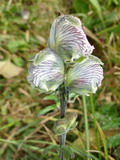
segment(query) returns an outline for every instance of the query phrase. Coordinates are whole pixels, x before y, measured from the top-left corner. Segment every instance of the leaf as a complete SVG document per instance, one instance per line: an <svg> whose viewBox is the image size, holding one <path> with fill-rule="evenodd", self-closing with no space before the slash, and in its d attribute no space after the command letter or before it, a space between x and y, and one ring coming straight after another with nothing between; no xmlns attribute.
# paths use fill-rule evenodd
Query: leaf
<svg viewBox="0 0 120 160"><path fill-rule="evenodd" d="M24 40L13 40L9 42L7 46L8 48L11 52L15 52L19 50L19 51L23 51L24 49L28 47L28 45L26 41Z"/></svg>
<svg viewBox="0 0 120 160"><path fill-rule="evenodd" d="M84 0L74 0L73 2L73 6L76 12L79 13L87 13L89 11L89 7L87 2Z"/></svg>
<svg viewBox="0 0 120 160"><path fill-rule="evenodd" d="M56 106L58 105L54 104L52 105L51 105L41 110L38 114L38 116L48 113L48 112L53 110L58 107Z"/></svg>
<svg viewBox="0 0 120 160"><path fill-rule="evenodd" d="M79 63L87 57L81 56L81 57L75 60L75 63Z"/></svg>
<svg viewBox="0 0 120 160"><path fill-rule="evenodd" d="M120 35L120 24L118 24L108 27L101 31L97 33L97 35L101 35L107 33L107 32L110 33L115 33L116 35Z"/></svg>
<svg viewBox="0 0 120 160"><path fill-rule="evenodd" d="M101 8L98 0L90 0L91 3L97 11L99 16L100 16L101 19L102 17Z"/></svg>
<svg viewBox="0 0 120 160"><path fill-rule="evenodd" d="M108 145L111 149L112 147L115 148L115 147L120 145L120 133L118 134L117 134L108 138L107 141L108 139Z"/></svg>
<svg viewBox="0 0 120 160"><path fill-rule="evenodd" d="M12 151L8 148L5 155L5 159L8 160L12 160Z"/></svg>
<svg viewBox="0 0 120 160"><path fill-rule="evenodd" d="M59 98L55 95L51 94L49 95L44 97L44 100L53 100L57 103L59 103Z"/></svg>
<svg viewBox="0 0 120 160"><path fill-rule="evenodd" d="M86 157L84 158L89 157L90 160L92 160L92 156L93 155L89 154L91 156L86 155L88 154L82 150L73 148L74 147L68 147L72 150L71 151L82 157ZM95 160L94 158L93 160Z"/></svg>
<svg viewBox="0 0 120 160"><path fill-rule="evenodd" d="M96 112L96 116L98 121L99 121L101 126L103 130L107 130L113 128L118 128L120 123L120 118L115 105L111 103L109 103L105 105L101 107L100 106L98 111L100 112Z"/></svg>
<svg viewBox="0 0 120 160"><path fill-rule="evenodd" d="M28 150L24 150L29 154L25 154L27 155L23 158L27 159L25 160L29 159L40 160L38 156L39 155L37 155L34 153Z"/></svg>
<svg viewBox="0 0 120 160"><path fill-rule="evenodd" d="M23 69L19 67L18 67L11 62L12 61L6 60L4 61L0 61L0 75L1 75L6 78L8 79L13 77L18 76Z"/></svg>
<svg viewBox="0 0 120 160"><path fill-rule="evenodd" d="M62 148L64 149L65 158L68 160L71 158L71 159L75 158L75 154L74 153L71 149L72 148L65 146L67 147Z"/></svg>
<svg viewBox="0 0 120 160"><path fill-rule="evenodd" d="M21 57L14 55L12 60L13 60L14 63L19 67L23 67L24 65L24 61Z"/></svg>

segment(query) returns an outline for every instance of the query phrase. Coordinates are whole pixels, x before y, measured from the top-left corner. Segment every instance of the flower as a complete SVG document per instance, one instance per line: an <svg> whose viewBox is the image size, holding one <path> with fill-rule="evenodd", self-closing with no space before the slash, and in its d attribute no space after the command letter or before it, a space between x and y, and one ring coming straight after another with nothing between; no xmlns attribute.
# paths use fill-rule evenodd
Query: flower
<svg viewBox="0 0 120 160"><path fill-rule="evenodd" d="M101 66L99 65L103 65L103 64L100 59L96 57L91 55L83 60L79 63L74 64L73 66L68 72L66 76L66 85L71 91L81 95L88 95L90 93L95 93L97 89L101 84L101 82L103 78L103 70Z"/></svg>
<svg viewBox="0 0 120 160"><path fill-rule="evenodd" d="M50 92L51 91L55 91L59 86L59 85L63 83L64 77L64 66L63 62L59 56L52 50L49 48L42 50L37 55L30 59L31 62L32 60L32 64L30 66L28 70L28 75L27 79L28 81L32 86L33 87L39 88L39 91L42 93Z"/></svg>
<svg viewBox="0 0 120 160"><path fill-rule="evenodd" d="M42 51L41 51L36 55L30 59L32 63L29 68L28 72L28 76L27 78L29 83L34 87L38 89L41 93L45 93L55 91L64 81L65 87L66 87L71 91L81 95L87 95L90 93L95 93L97 89L101 84L101 82L103 78L103 70L101 66L103 64L100 59L96 57L91 55L92 51L93 51L94 47L90 45L84 32L82 26L81 21L77 18L73 16L69 15L62 15L57 18L54 21L51 28L50 35L48 43L49 48L47 48ZM76 59L73 63L65 63L65 62ZM69 65L73 64L72 67ZM64 63L66 67L64 68Z"/></svg>
<svg viewBox="0 0 120 160"><path fill-rule="evenodd" d="M74 59L78 59L81 56L89 56L92 52L94 48L95 47L91 46L87 39L87 38L83 30L81 21L78 18L71 15L62 15L58 17L54 20L54 21L51 28L50 33L48 44L48 46L54 50L62 57L64 61L69 61Z"/></svg>

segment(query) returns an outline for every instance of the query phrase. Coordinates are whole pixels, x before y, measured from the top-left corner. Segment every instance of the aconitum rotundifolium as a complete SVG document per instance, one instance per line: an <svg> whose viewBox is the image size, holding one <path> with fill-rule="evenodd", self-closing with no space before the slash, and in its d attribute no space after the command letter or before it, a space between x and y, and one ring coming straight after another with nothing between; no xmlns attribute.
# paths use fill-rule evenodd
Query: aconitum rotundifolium
<svg viewBox="0 0 120 160"><path fill-rule="evenodd" d="M82 26L81 21L77 18L73 16L69 15L61 15L55 19L53 23L50 31L50 35L48 43L48 47L51 47L45 49L41 51L30 60L32 63L28 71L28 76L27 78L29 83L34 87L39 89L40 93L45 93L49 92L56 91L63 82L66 85L67 89L78 94L83 95L87 95L90 93L95 93L97 89L101 84L101 82L103 78L103 70L101 66L103 64L100 59L94 56L91 56L92 50L93 52L94 47L90 45L84 32ZM72 59L73 65L69 67L69 63L65 63L67 61L71 62ZM78 59L75 62L74 59ZM82 58L82 60L79 59ZM66 68L68 69L63 69Z"/></svg>
<svg viewBox="0 0 120 160"><path fill-rule="evenodd" d="M93 51L94 47L89 43L85 34L83 30L82 24L80 20L78 18L71 15L62 15L58 17L53 21L53 23L51 27L49 39L48 43L48 47L49 47L53 49L62 57L64 61L70 61L74 59L78 59L81 56L89 56Z"/></svg>
<svg viewBox="0 0 120 160"><path fill-rule="evenodd" d="M76 121L77 117L77 113L73 112L74 113L70 113L66 115L66 117L56 121L54 125L54 128L56 135L61 135L66 133L70 130L76 127L77 123Z"/></svg>
<svg viewBox="0 0 120 160"><path fill-rule="evenodd" d="M66 85L69 89L71 91L81 95L88 95L90 93L95 93L98 87L100 87L102 79L103 79L103 70L101 66L99 65L103 65L103 64L100 59L96 57L91 55L92 56L87 57L84 59L79 63L75 63L72 67L67 73L66 78Z"/></svg>
<svg viewBox="0 0 120 160"><path fill-rule="evenodd" d="M28 74L27 78L32 87L39 89L40 93L48 93L56 91L58 89L59 96L60 100L60 111L61 119L55 122L55 133L60 136L60 145L62 146L65 145L65 141L67 132L72 129L76 127L77 123L76 122L77 114L72 114L65 116L67 104L68 96L68 90L76 93L79 95L87 95L91 93L95 93L100 85L103 78L103 70L101 66L103 64L100 59L96 57L91 55L93 51L94 47L90 44L83 30L82 24L80 20L76 17L69 15L61 15L55 19L52 25L48 42L48 47L40 52L30 59L31 64L28 70ZM64 160L64 152L61 146L60 152L60 160Z"/></svg>
<svg viewBox="0 0 120 160"><path fill-rule="evenodd" d="M32 85L32 87L38 88L41 93L44 93L54 91L59 87L59 85L63 83L64 77L64 67L63 62L59 56L52 50L51 51L50 47L39 52L37 55L30 59L30 60L32 63L29 68L28 72L28 76L27 78L28 82Z"/></svg>

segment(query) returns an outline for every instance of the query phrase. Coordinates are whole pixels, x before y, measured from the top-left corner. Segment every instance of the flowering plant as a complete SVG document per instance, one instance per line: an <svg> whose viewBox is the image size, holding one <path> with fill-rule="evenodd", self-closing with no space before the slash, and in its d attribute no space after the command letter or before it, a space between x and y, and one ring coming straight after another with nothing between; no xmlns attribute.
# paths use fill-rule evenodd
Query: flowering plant
<svg viewBox="0 0 120 160"><path fill-rule="evenodd" d="M31 64L28 71L28 78L27 76L28 81L33 87L38 89L42 93L49 93L54 91L59 90L60 94L61 112L61 118L63 119L57 121L55 125L56 133L60 136L61 140L61 145L65 145L65 140L66 134L73 126L77 117L70 115L65 117L65 113L67 104L67 99L68 91L77 93L79 95L88 95L91 93L95 93L97 89L101 84L103 77L103 70L101 66L103 64L100 59L92 55L91 55L93 51L94 47L88 41L83 29L81 21L78 18L71 15L59 15L54 21L51 27L50 34L48 41L47 48L41 51L36 55L30 59ZM64 158L63 153L61 150L60 159L63 160Z"/></svg>

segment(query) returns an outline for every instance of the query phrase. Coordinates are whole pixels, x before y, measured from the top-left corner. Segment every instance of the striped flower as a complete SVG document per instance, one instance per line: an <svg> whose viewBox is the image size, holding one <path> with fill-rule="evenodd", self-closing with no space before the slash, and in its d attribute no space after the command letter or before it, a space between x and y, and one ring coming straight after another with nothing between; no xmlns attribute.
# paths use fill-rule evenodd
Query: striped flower
<svg viewBox="0 0 120 160"><path fill-rule="evenodd" d="M59 87L59 85L63 83L64 77L64 66L63 62L59 56L52 50L48 48L41 51L35 56L31 59L29 60L33 62L32 63L28 71L28 75L27 79L30 84L34 87L39 89L41 93L47 92L54 91Z"/></svg>
<svg viewBox="0 0 120 160"><path fill-rule="evenodd" d="M54 20L54 21L51 28L50 33L48 44L48 46L56 51L64 60L65 61L69 61L74 59L78 59L81 56L89 56L92 52L94 48L95 47L91 46L87 39L87 38L83 30L81 22L78 18L70 15L62 15L60 16Z"/></svg>
<svg viewBox="0 0 120 160"><path fill-rule="evenodd" d="M101 66L103 64L100 60L100 59L96 57L91 55L92 56L90 56L86 58L82 61L80 63L76 63L68 72L66 76L66 84L67 86L71 91L81 95L88 95L90 93L95 93L97 89L101 84L101 82L103 78L103 70Z"/></svg>
<svg viewBox="0 0 120 160"><path fill-rule="evenodd" d="M96 57L91 55L92 51L93 51L94 47L90 45L84 32L82 26L81 21L77 18L73 16L69 15L62 15L57 18L54 21L51 28L50 35L48 43L49 48L45 49L44 50L40 52L30 60L32 63L29 68L28 72L28 76L27 78L29 83L34 87L39 89L41 93L51 92L54 91L64 82L67 88L73 92L78 93L76 94L86 95L90 93L95 93L97 89L101 84L101 82L103 78L103 71L102 66L101 68L102 63L99 58ZM71 69L69 65L71 63L66 63L66 73L64 73L64 66L63 59L65 62L68 61L76 59L78 60L74 61L74 64Z"/></svg>

